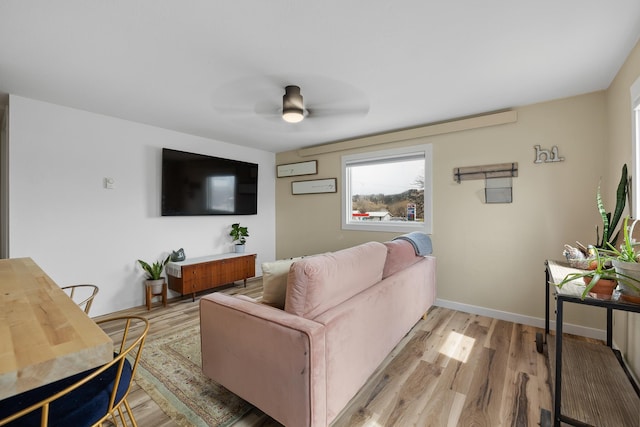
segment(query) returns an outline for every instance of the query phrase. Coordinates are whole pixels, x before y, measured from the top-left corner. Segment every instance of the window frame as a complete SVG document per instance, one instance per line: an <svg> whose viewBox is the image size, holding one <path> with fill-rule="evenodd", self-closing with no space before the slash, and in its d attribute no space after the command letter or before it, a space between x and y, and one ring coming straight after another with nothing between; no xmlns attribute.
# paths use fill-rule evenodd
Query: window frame
<svg viewBox="0 0 640 427"><path fill-rule="evenodd" d="M432 144L422 144L407 147L366 152L346 155L342 156L341 166L342 174L341 227L344 230L390 232L402 233L416 231L432 234L433 228L433 204ZM349 165L374 161L382 161L386 159L397 161L398 158L415 156L424 154L424 179L425 183L424 190L424 222L417 222L401 221L397 222L387 221L374 222L370 221L352 221L352 206L351 184L348 169Z"/></svg>
<svg viewBox="0 0 640 427"><path fill-rule="evenodd" d="M640 214L640 186L638 183L638 178L640 175L640 92L640 77L638 77L631 87L630 90L632 121L632 171L631 176L635 182L632 182L631 191L631 204L630 208L632 217L638 218Z"/></svg>

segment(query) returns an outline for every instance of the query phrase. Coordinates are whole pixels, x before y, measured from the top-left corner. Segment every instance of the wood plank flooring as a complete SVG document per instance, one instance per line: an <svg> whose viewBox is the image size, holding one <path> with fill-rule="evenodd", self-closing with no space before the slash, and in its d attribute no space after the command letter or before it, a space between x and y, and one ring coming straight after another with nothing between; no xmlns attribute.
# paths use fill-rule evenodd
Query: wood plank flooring
<svg viewBox="0 0 640 427"><path fill-rule="evenodd" d="M541 329L442 308L434 307L403 339L333 423L332 427L379 426L488 426L535 426L541 424L541 414L548 417L552 407L551 392L546 357L535 351L535 334ZM151 321L150 337L184 322L198 318L198 297L194 303L189 296L170 302L166 309L156 304L149 312L144 306L112 314L141 314ZM176 426L137 384L130 395L130 402L140 427ZM234 427L280 426L281 425L257 409L235 423ZM261 297L261 280L248 281L246 289L241 284L224 289L220 292Z"/></svg>

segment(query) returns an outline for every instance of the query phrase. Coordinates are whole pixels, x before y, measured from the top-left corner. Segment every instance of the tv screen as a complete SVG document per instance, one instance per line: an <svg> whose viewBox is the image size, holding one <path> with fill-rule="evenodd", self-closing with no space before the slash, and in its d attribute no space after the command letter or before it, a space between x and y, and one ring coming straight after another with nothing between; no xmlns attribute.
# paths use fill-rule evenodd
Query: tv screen
<svg viewBox="0 0 640 427"><path fill-rule="evenodd" d="M162 171L161 212L162 216L221 215L250 215L257 214L257 199L258 165L256 164L163 148L162 157Z"/></svg>

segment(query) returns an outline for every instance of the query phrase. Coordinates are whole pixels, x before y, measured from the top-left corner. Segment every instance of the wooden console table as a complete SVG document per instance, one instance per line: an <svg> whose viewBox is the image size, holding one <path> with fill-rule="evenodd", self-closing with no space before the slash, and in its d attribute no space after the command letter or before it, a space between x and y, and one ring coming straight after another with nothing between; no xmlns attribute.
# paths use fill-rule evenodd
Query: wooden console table
<svg viewBox="0 0 640 427"><path fill-rule="evenodd" d="M560 426L562 422L573 425L614 426L640 425L640 404L639 389L625 368L619 351L612 349L612 310L640 312L640 305L621 301L617 292L609 299L601 299L591 296L580 299L585 286L581 279L567 283L561 289L556 286L569 273L579 271L570 267L568 263L548 260L546 264L545 277L546 298L545 307L545 341L550 329L550 310L549 303L551 287L556 301L556 337L548 343L550 366L554 388L554 426ZM564 302L602 307L607 310L607 330L606 345L595 344L563 336L563 314ZM536 336L539 352L541 349L541 337Z"/></svg>
<svg viewBox="0 0 640 427"><path fill-rule="evenodd" d="M194 300L197 292L221 286L243 279L245 287L247 278L255 276L255 264L256 254L232 253L194 258L179 262L169 262L166 268L169 284L169 288L184 295L191 293Z"/></svg>
<svg viewBox="0 0 640 427"><path fill-rule="evenodd" d="M0 400L107 363L113 359L113 342L94 321L90 319L48 275L31 258L2 259L0 262L0 358Z"/></svg>

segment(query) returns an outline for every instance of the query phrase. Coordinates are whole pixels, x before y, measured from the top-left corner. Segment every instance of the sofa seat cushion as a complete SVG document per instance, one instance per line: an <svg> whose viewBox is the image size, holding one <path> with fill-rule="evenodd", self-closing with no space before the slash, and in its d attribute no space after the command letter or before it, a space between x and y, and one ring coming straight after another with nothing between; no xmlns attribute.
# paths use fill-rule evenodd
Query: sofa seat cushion
<svg viewBox="0 0 640 427"><path fill-rule="evenodd" d="M302 259L301 257L269 262L263 262L261 266L262 270L263 291L262 302L264 304L284 310L288 274L291 264L296 261Z"/></svg>
<svg viewBox="0 0 640 427"><path fill-rule="evenodd" d="M62 427L75 426L79 427L92 425L106 414L108 409L110 396L113 389L119 364L119 362L85 384L54 401L50 404L49 415L49 427L58 426ZM91 374L93 370L89 370L0 401L0 420L10 416L57 393L81 380ZM122 375L117 392L115 405L123 398L131 381L132 367L129 360L125 359ZM41 409L38 409L6 425L8 426L40 426Z"/></svg>
<svg viewBox="0 0 640 427"><path fill-rule="evenodd" d="M380 242L369 242L357 246L335 252L318 255L300 260L292 264L288 276L285 305L285 311L309 319L313 319L320 314L350 298L363 290L368 288L381 280L388 248Z"/></svg>
<svg viewBox="0 0 640 427"><path fill-rule="evenodd" d="M414 247L408 240L394 240L383 243L387 248L387 255L383 271L383 279L388 277L399 271L403 270L424 258L416 254Z"/></svg>

